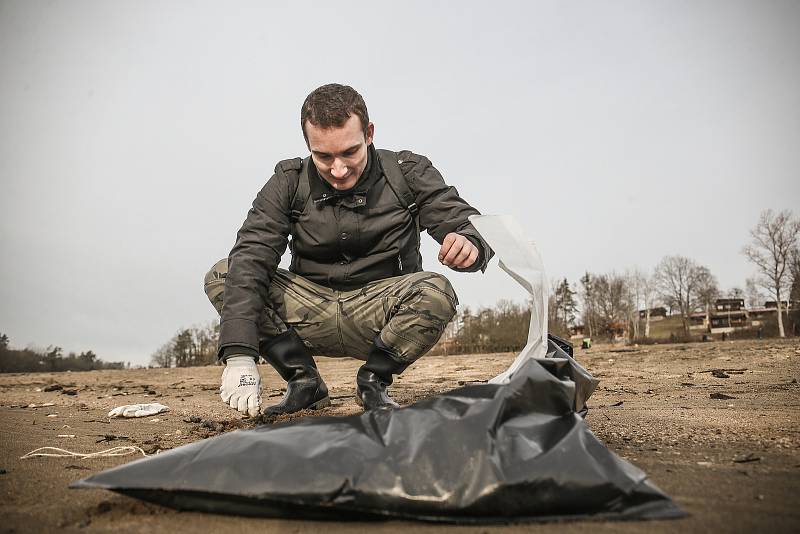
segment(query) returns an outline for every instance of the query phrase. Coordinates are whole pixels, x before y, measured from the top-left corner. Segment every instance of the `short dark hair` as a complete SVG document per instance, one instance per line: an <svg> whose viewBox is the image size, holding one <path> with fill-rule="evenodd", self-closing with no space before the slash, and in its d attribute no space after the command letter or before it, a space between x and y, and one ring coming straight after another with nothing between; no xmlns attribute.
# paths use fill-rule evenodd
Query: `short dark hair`
<svg viewBox="0 0 800 534"><path fill-rule="evenodd" d="M301 126L305 140L309 142L305 127L307 121L316 126L324 128L341 127L353 115L359 117L365 136L368 135L369 116L366 105L361 95L350 86L333 83L321 86L310 93L305 100L301 109Z"/></svg>

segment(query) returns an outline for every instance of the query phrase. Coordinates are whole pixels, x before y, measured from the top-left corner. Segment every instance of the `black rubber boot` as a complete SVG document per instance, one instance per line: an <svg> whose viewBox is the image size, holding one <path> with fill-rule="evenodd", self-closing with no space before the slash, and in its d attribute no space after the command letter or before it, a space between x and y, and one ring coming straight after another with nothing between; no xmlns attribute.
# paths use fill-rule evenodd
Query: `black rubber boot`
<svg viewBox="0 0 800 534"><path fill-rule="evenodd" d="M390 398L387 392L387 387L393 383L393 374L401 374L410 364L399 362L396 358L394 351L385 345L378 336L374 340L365 364L358 370L356 382L357 383L356 398L357 403L363 406L366 411L378 408L395 408L400 406Z"/></svg>
<svg viewBox="0 0 800 534"><path fill-rule="evenodd" d="M283 414L293 413L305 409L318 409L331 405L327 387L320 376L313 358L299 336L292 328L271 340L262 349L262 355L276 370L283 379L287 381L287 390L281 402L264 410L262 417L268 418Z"/></svg>

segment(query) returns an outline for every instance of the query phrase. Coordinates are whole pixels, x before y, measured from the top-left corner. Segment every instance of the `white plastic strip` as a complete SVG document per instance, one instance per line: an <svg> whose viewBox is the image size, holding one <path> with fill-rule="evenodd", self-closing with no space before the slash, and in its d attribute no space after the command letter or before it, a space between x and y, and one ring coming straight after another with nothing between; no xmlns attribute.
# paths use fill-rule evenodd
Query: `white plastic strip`
<svg viewBox="0 0 800 534"><path fill-rule="evenodd" d="M543 263L534 243L526 238L522 228L512 217L499 215L470 216L470 221L495 252L499 259L499 267L526 289L531 299L531 316L527 344L507 370L489 381L491 383L507 383L511 377L529 358L545 358L547 347L548 288Z"/></svg>
<svg viewBox="0 0 800 534"><path fill-rule="evenodd" d="M20 457L20 459L25 459L37 457L71 457L83 459L88 459L102 457L110 457L123 456L139 452L144 456L148 456L141 447L133 446L119 446L108 449L92 453L79 453L56 447L40 447Z"/></svg>

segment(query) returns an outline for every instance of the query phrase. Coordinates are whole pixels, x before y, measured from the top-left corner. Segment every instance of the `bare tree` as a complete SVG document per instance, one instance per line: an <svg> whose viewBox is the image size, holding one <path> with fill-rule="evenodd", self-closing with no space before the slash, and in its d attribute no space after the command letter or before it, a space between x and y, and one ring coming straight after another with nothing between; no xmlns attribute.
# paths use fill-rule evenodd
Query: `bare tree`
<svg viewBox="0 0 800 534"><path fill-rule="evenodd" d="M750 277L746 279L745 291L748 307L758 307L763 306L765 298L761 291L761 289L756 282L754 277Z"/></svg>
<svg viewBox="0 0 800 534"><path fill-rule="evenodd" d="M701 267L699 271L698 278L697 292L699 305L705 310L706 316L706 323L710 325L710 313L715 300L719 297L719 291L716 279L707 268Z"/></svg>
<svg viewBox="0 0 800 534"><path fill-rule="evenodd" d="M745 299L745 292L741 287L735 286L729 289L726 294L726 298L739 299Z"/></svg>
<svg viewBox="0 0 800 534"><path fill-rule="evenodd" d="M631 304L629 311L629 317L628 321L632 328L633 336L633 340L638 340L640 336L640 323L639 310L642 305L642 278L645 276L637 269L626 271L625 276Z"/></svg>
<svg viewBox="0 0 800 534"><path fill-rule="evenodd" d="M779 335L782 339L785 335L782 314L782 298L788 294L791 282L789 275L789 263L792 252L797 247L800 236L800 220L794 219L790 210L785 210L776 214L769 209L762 212L756 225L750 232L752 242L743 248L743 254L757 267L758 271L755 282L776 298Z"/></svg>
<svg viewBox="0 0 800 534"><path fill-rule="evenodd" d="M182 328L166 343L151 355L151 364L158 367L183 367L214 364L216 360L219 331L218 322L214 321L206 325L195 325L188 328Z"/></svg>
<svg viewBox="0 0 800 534"><path fill-rule="evenodd" d="M646 311L645 314L645 324L644 337L649 339L650 335L651 311L654 307L656 302L656 290L654 277L642 273L642 277L640 281L640 289Z"/></svg>
<svg viewBox="0 0 800 534"><path fill-rule="evenodd" d="M689 316L700 307L708 304L717 292L716 280L707 268L698 264L692 259L682 256L667 256L657 265L654 275L654 279L658 292L665 303L672 308L677 308L681 314L685 335L689 336Z"/></svg>
<svg viewBox="0 0 800 534"><path fill-rule="evenodd" d="M172 355L172 340L159 347L151 356L151 364L155 367L160 367L167 368L172 367L174 363Z"/></svg>
<svg viewBox="0 0 800 534"><path fill-rule="evenodd" d="M631 298L633 303L631 317L631 322L633 326L634 339L640 338L640 322L639 311L641 308L644 312L645 325L643 334L644 338L649 337L650 329L650 313L654 303L655 295L654 284L652 278L637 268L626 273L630 290Z"/></svg>
<svg viewBox="0 0 800 534"><path fill-rule="evenodd" d="M582 302L582 316L585 328L590 338L593 337L596 331L596 311L594 285L594 276L588 272L585 272L584 276L580 278L580 284L579 295Z"/></svg>
<svg viewBox="0 0 800 534"><path fill-rule="evenodd" d="M614 272L593 276L593 286L596 327L599 334L605 334L611 341L618 335L622 334L628 325L633 304L627 282L625 277Z"/></svg>
<svg viewBox="0 0 800 534"><path fill-rule="evenodd" d="M800 302L800 248L795 248L792 253L790 264L790 271L792 280L791 285L790 295L789 297L792 302Z"/></svg>

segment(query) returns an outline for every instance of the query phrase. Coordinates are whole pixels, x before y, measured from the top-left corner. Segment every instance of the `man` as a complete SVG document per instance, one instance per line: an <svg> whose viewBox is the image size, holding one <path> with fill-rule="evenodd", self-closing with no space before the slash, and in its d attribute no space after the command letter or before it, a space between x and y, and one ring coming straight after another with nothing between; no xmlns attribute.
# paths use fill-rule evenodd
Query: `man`
<svg viewBox="0 0 800 534"><path fill-rule="evenodd" d="M255 199L228 259L219 261L205 277L205 292L221 315L219 357L226 365L222 377L221 396L232 408L255 417L260 409L260 378L256 365L260 355L288 382L284 400L264 412L268 416L330 405L327 388L311 355L348 356L365 360L356 377L356 398L365 410L398 406L386 393L394 378L436 343L455 312L458 299L445 276L423 271L418 239L423 228L440 243L439 262L457 271L483 271L493 252L466 218L479 212L460 198L425 157L406 151L397 153L376 150L372 143L375 130L362 97L351 87L330 83L309 94L301 108L301 126L311 157L278 162L273 175ZM276 267L288 244L293 255L289 271Z"/></svg>

